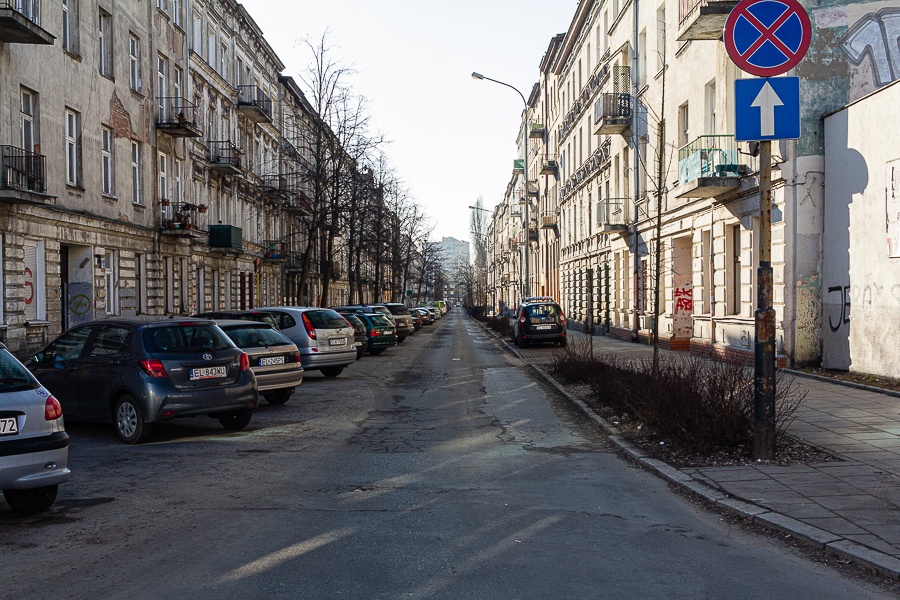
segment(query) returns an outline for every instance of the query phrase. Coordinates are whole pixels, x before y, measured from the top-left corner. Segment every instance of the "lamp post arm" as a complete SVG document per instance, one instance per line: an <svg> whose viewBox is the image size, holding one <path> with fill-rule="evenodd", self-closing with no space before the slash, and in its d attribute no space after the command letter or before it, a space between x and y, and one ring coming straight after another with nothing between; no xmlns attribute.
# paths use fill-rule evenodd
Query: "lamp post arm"
<svg viewBox="0 0 900 600"><path fill-rule="evenodd" d="M504 82L487 77L482 75L480 78L486 80L505 86L515 91L519 95L523 102L527 110L527 102L523 94L515 87L511 85Z"/></svg>

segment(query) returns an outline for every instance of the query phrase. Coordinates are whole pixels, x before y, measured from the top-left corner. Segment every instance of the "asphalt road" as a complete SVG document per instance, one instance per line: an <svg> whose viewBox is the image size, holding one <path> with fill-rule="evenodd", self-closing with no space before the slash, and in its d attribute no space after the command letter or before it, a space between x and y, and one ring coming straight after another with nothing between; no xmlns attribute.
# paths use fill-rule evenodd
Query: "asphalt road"
<svg viewBox="0 0 900 600"><path fill-rule="evenodd" d="M181 598L540 599L597 598L878 598L879 592L809 560L765 536L756 537L671 491L663 481L619 458L589 422L532 380L515 359L458 310L379 356L366 356L333 380L311 372L286 406L262 406L244 432L228 433L212 418L183 419L156 428L150 443L130 447L119 443L109 427L70 423L72 481L62 487L56 506L47 514L21 518L0 503L0 598Z"/></svg>

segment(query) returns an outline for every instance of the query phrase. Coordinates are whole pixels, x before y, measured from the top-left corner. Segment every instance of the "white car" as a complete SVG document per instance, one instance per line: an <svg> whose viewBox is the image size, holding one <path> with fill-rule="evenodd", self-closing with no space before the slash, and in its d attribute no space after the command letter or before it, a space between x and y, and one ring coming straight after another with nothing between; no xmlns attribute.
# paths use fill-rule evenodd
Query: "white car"
<svg viewBox="0 0 900 600"><path fill-rule="evenodd" d="M70 472L67 466L69 437L64 429L61 405L15 357L0 343L0 488L10 508L19 513L36 513L48 509L55 501L59 484L69 480Z"/></svg>
<svg viewBox="0 0 900 600"><path fill-rule="evenodd" d="M267 307L256 309L273 315L281 332L297 346L304 371L319 370L326 377L338 377L345 367L355 362L357 355L354 330L351 324L333 309L310 307Z"/></svg>

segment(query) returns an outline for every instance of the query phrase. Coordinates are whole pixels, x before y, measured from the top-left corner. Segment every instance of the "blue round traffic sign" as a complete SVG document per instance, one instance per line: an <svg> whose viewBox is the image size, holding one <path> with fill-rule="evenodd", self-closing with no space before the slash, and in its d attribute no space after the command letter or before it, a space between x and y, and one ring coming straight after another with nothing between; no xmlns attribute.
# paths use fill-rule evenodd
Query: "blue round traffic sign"
<svg viewBox="0 0 900 600"><path fill-rule="evenodd" d="M725 25L724 40L729 55L736 65L746 72L763 77L778 75L791 69L802 60L810 44L811 36L811 24L806 10L795 0L742 0L730 13Z"/></svg>

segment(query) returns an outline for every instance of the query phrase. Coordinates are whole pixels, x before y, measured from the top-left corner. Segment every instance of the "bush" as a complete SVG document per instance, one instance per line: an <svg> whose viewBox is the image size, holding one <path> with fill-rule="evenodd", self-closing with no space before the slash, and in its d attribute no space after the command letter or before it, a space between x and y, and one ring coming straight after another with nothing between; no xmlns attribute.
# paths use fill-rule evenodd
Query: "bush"
<svg viewBox="0 0 900 600"><path fill-rule="evenodd" d="M661 437L675 441L700 452L726 447L730 448L752 445L753 439L754 378L752 369L730 363L711 361L696 357L661 358L657 376L653 377L652 360L628 361L614 355L591 356L586 343L571 343L564 352L558 352L550 370L565 382L589 384L594 396L591 402L610 408L618 414L628 413ZM805 394L798 392L791 379L778 372L776 384L776 438L782 438Z"/></svg>
<svg viewBox="0 0 900 600"><path fill-rule="evenodd" d="M488 327L494 331L498 332L502 336L506 336L510 334L512 329L509 319L506 317L498 317L494 316L489 318L487 322Z"/></svg>

